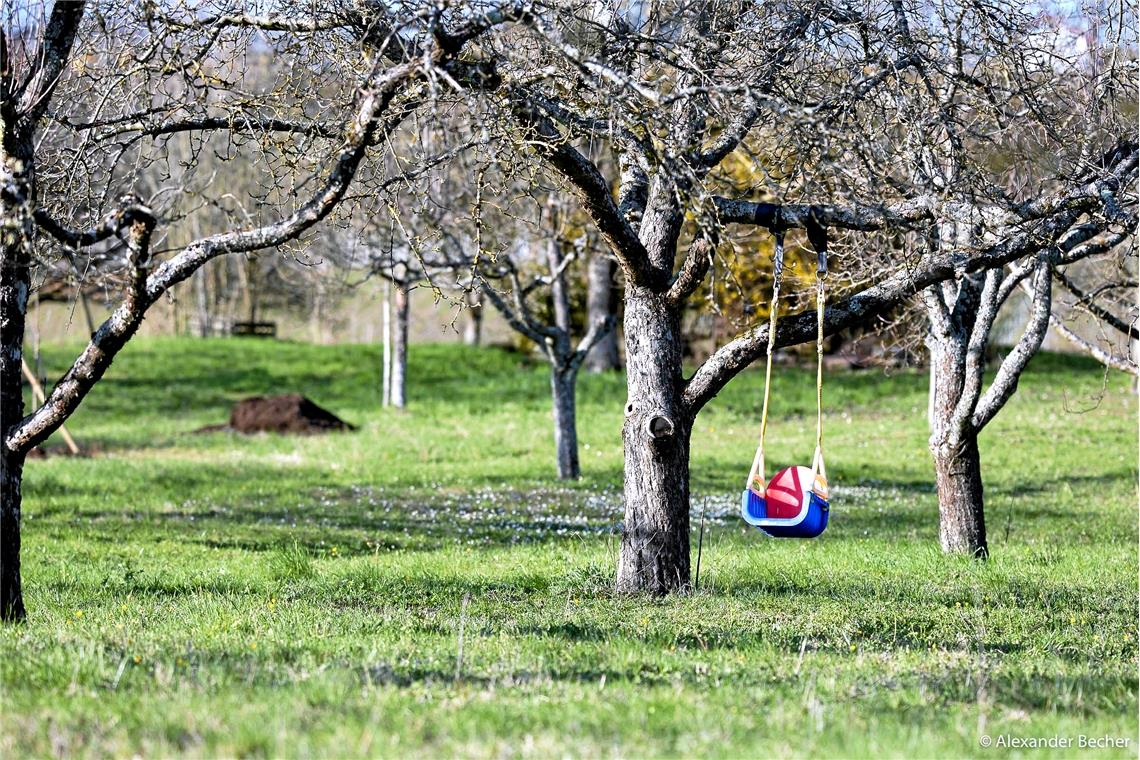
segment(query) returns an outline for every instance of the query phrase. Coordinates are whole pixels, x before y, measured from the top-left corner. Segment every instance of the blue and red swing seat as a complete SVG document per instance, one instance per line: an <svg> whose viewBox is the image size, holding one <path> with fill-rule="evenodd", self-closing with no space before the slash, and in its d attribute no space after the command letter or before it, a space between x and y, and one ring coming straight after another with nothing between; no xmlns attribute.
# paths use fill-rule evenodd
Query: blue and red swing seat
<svg viewBox="0 0 1140 760"><path fill-rule="evenodd" d="M826 472L823 454L823 354L825 299L824 279L827 271L826 231L812 217L807 225L808 235L818 255L818 266L816 271L817 353L816 391L817 411L816 449L811 468L794 465L779 471L769 482L765 482L764 450L770 398L774 342L771 338L777 334L778 304L784 261L784 236L782 228L775 230L773 258L773 291L770 305L764 391L759 445L742 495L741 512L745 521L773 538L814 538L822 534L828 525L830 509Z"/></svg>
<svg viewBox="0 0 1140 760"><path fill-rule="evenodd" d="M828 524L830 508L826 480L821 474L816 474L814 485L805 489L805 485L812 481L812 469L801 466L792 466L779 471L765 487L758 475L742 492L741 514L746 522L772 537L781 538L814 538L823 533Z"/></svg>

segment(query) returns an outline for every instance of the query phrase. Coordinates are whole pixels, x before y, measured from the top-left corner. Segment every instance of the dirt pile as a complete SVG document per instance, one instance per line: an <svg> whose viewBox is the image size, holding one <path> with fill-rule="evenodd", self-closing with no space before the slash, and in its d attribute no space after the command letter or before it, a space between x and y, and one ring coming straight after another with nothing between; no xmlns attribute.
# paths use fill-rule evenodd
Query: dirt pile
<svg viewBox="0 0 1140 760"><path fill-rule="evenodd" d="M272 432L290 434L311 434L337 431L354 430L355 426L344 421L304 396L297 394L247 398L237 402L232 409L228 429L241 433Z"/></svg>

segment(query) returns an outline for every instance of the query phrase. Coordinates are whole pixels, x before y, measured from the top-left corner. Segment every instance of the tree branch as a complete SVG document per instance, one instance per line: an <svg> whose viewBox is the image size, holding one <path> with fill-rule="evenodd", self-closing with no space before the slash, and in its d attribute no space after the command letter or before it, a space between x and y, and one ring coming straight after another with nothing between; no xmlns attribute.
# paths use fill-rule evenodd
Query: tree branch
<svg viewBox="0 0 1140 760"><path fill-rule="evenodd" d="M678 273L666 296L667 301L674 306L680 306L700 285L711 266L714 247L708 239L701 237L692 242Z"/></svg>
<svg viewBox="0 0 1140 760"><path fill-rule="evenodd" d="M1014 348L1003 360L994 379L985 393L978 401L969 422L976 432L982 430L1006 403L1016 390L1021 375L1031 359L1036 354L1045 338L1051 312L1052 267L1047 257L1042 256L1035 270L1035 278L1032 293L1032 312L1023 334Z"/></svg>
<svg viewBox="0 0 1140 760"><path fill-rule="evenodd" d="M132 214L116 216L121 225L114 232L126 231L128 250L130 279L127 292L120 306L97 330L87 346L60 381L55 385L43 404L11 430L5 444L12 452L25 453L45 440L67 420L110 365L114 357L136 331L150 302L146 296L146 274L150 257L150 241L156 222L151 210L140 204L131 203Z"/></svg>
<svg viewBox="0 0 1140 760"><path fill-rule="evenodd" d="M581 365L592 348L615 328L615 319L610 315L594 321L589 327L586 333L579 342L568 362L568 368L576 371Z"/></svg>
<svg viewBox="0 0 1140 760"><path fill-rule="evenodd" d="M188 277L208 260L224 254L252 251L274 246L296 238L330 213L346 193L378 129L393 130L404 114L381 123L380 116L407 82L423 74L423 62L405 63L382 71L378 60L366 84L358 91L356 112L344 129L344 140L320 189L290 217L254 229L227 232L202 238L189 244L182 252L161 264L146 276L153 219L139 213L119 215L128 230L132 275L130 290L118 307L93 335L90 342L52 391L45 403L10 430L5 443L11 451L26 452L49 436L67 419L110 365L116 355L138 329L148 308L169 288ZM50 230L71 237L68 230L46 218ZM436 50L428 64L438 64L443 54ZM72 239L83 239L82 232Z"/></svg>
<svg viewBox="0 0 1140 760"><path fill-rule="evenodd" d="M91 246L109 238L134 222L135 218L144 219L153 217L153 212L133 195L126 195L121 198L119 207L109 213L95 225L84 230L78 230L70 228L53 218L46 209L38 208L34 211L34 218L38 226L62 244L75 248Z"/></svg>
<svg viewBox="0 0 1140 760"><path fill-rule="evenodd" d="M824 204L784 204L762 203L713 197L720 220L725 223L752 224L774 230L807 227L813 219L824 226L864 231L913 227L917 222L933 220L936 207L936 200L928 195L886 206L856 206L846 207Z"/></svg>
<svg viewBox="0 0 1140 760"><path fill-rule="evenodd" d="M974 319L966 349L963 387L949 421L949 426L955 437L964 432L980 395L985 371L985 354L994 322L1003 303L999 298L1003 275L1002 267L985 271L979 302L974 305L975 310Z"/></svg>
<svg viewBox="0 0 1140 760"><path fill-rule="evenodd" d="M27 78L14 94L12 100L18 103L16 111L32 130L45 112L50 102L52 93L68 63L80 22L85 12L85 0L70 2L58 0L53 5L45 30L41 47L32 58L39 62L32 69Z"/></svg>
<svg viewBox="0 0 1140 760"><path fill-rule="evenodd" d="M1053 328L1067 340L1076 347L1089 355L1106 366L1110 368L1125 372L1134 376L1140 377L1140 366L1126 357L1120 357L1082 338L1065 325L1058 316L1050 314L1050 322Z"/></svg>
<svg viewBox="0 0 1140 760"><path fill-rule="evenodd" d="M1067 290L1079 299L1076 306L1084 309L1097 318L1132 340L1140 340L1140 332L1135 323L1129 323L1095 303L1096 293L1086 294L1062 272L1058 270L1054 272L1054 278ZM1135 288L1135 282L1131 287Z"/></svg>
<svg viewBox="0 0 1140 760"><path fill-rule="evenodd" d="M567 142L565 136L554 126L549 117L542 113L522 95L516 91L508 92L513 114L523 127L538 137L530 142L535 151L568 182L624 270L629 281L638 285L656 284L656 276L649 264L649 257L637 234L619 210L613 199L609 184L594 164Z"/></svg>
<svg viewBox="0 0 1140 760"><path fill-rule="evenodd" d="M897 306L924 288L961 275L963 263L954 251L925 255L915 268L900 271L872 286L832 304L825 312L825 336L871 320ZM717 350L688 380L683 395L683 400L693 415L716 395L732 377L765 354L769 337L767 324L746 331ZM1018 232L972 256L964 262L965 272L974 272L1002 266L1048 245L1076 223L1078 214L1071 211L1063 211L1053 216L1025 226ZM816 331L816 310L811 309L781 320L775 344L782 348L815 339Z"/></svg>

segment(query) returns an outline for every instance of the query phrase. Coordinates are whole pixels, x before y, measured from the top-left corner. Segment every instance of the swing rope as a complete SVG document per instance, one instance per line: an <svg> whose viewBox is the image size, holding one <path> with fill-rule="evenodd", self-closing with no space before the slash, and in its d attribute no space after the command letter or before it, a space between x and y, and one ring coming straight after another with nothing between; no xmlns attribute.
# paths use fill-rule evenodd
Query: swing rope
<svg viewBox="0 0 1140 760"><path fill-rule="evenodd" d="M764 494L766 490L764 452L769 405L773 354L778 315L778 308L784 261L784 233L778 230L775 234L775 241L773 257L773 293L770 309L768 340L766 350L765 379L762 406L761 426L758 446L746 485L759 494Z"/></svg>
<svg viewBox="0 0 1140 760"><path fill-rule="evenodd" d="M759 444L745 485L763 497L766 491L765 445L770 399L772 368L778 318L778 306L784 266L784 232L778 230L775 234L773 287L766 354L765 375ZM817 473L826 481L827 477L823 456L823 418L822 411L824 326L825 304L825 280L827 272L827 248L822 246L818 253L818 261L816 273L817 337L816 342L817 364L816 381L817 415L816 447L813 458L811 482L814 490Z"/></svg>
<svg viewBox="0 0 1140 760"><path fill-rule="evenodd" d="M818 259L816 274L817 304L817 338L816 342L817 362L816 384L817 406L817 422L816 449L813 458L811 482L813 490L815 487L817 474L822 475L825 485L827 480L823 454L823 426L822 403L825 298L825 280L827 272L827 249L825 245L817 251Z"/></svg>

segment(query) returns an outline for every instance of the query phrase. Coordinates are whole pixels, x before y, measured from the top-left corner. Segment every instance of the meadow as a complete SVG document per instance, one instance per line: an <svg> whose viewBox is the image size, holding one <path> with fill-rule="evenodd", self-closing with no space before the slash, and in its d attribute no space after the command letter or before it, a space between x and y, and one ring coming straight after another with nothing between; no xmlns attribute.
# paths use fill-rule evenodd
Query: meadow
<svg viewBox="0 0 1140 760"><path fill-rule="evenodd" d="M1035 359L1014 400L981 436L991 560L980 562L940 554L932 467L926 447L926 374L921 371L830 373L826 388L828 470L833 482L832 526L815 542L774 541L748 529L736 515L737 497L756 443L761 376L752 370L738 378L699 416L693 438L693 545L701 544L699 585L692 594L662 599L617 597L611 590L621 512L623 377L583 375L578 390L584 478L569 484L553 480L547 368L513 352L448 345L411 346L407 411L379 408L378 347L235 339L145 339L130 344L68 426L92 456L30 460L25 478L24 569L29 623L0 630L0 756L569 756L1136 757L1137 748L1137 398L1126 379L1081 359L1047 354ZM299 391L360 428L355 432L305 438L194 431L225 421L231 402L246 395ZM775 379L770 461L789 463L809 457L815 432L812 372L783 368ZM1072 748L1019 749L1000 746L1000 737L1071 737ZM45 348L44 367L57 374L76 345ZM1125 748L1078 747L1081 736L1130 739Z"/></svg>

